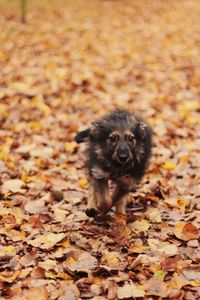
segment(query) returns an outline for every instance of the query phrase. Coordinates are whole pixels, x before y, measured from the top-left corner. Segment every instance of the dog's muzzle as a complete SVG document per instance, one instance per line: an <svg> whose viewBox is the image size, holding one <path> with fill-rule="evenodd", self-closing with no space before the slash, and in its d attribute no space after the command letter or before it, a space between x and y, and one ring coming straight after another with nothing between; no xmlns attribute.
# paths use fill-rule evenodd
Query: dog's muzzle
<svg viewBox="0 0 200 300"><path fill-rule="evenodd" d="M125 149L118 149L117 154L117 158L120 163L123 164L127 163L129 159L129 153L128 149L124 148Z"/></svg>

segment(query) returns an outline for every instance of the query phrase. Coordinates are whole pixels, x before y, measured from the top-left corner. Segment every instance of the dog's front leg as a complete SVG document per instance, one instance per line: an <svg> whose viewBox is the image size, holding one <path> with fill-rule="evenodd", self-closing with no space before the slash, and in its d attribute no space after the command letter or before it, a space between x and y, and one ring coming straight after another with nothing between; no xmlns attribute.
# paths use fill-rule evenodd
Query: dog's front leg
<svg viewBox="0 0 200 300"><path fill-rule="evenodd" d="M122 185L121 183L117 183L117 185L113 193L112 198L112 205L115 206L116 204L116 212L119 213L125 214L126 202L128 195L129 190L127 186Z"/></svg>
<svg viewBox="0 0 200 300"><path fill-rule="evenodd" d="M116 205L116 212L118 213L125 214L126 212L126 206L128 197L128 193L136 187L136 183L133 177L123 177L116 181L116 187L113 193L112 198L112 204L113 206Z"/></svg>
<svg viewBox="0 0 200 300"><path fill-rule="evenodd" d="M126 207L128 198L128 194L127 194L121 198L116 204L116 213L120 214L124 214L125 216L126 212Z"/></svg>
<svg viewBox="0 0 200 300"><path fill-rule="evenodd" d="M112 204L110 195L109 190L108 184L108 180L103 178L101 179L97 179L93 177L91 177L90 180L90 193L88 201L88 205L87 214L91 216L95 214L95 210L96 210L96 214L98 209L102 212L107 212L109 208L110 208Z"/></svg>

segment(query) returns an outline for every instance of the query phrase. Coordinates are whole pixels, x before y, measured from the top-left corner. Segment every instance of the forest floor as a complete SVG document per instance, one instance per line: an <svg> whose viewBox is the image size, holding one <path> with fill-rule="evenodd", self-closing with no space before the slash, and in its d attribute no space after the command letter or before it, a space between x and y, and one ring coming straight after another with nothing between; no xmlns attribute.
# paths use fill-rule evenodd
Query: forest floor
<svg viewBox="0 0 200 300"><path fill-rule="evenodd" d="M51 299L66 300L89 299L97 300L112 299L180 299L191 300L200 299L200 244L199 240L200 216L200 126L200 6L197 0L178 1L102 0L46 1L28 1L27 24L20 24L18 1L0 1L0 12L0 180L0 299L27 300L35 299L40 300ZM85 215L88 191L88 183L84 167L84 149L75 144L74 137L78 129L85 128L93 121L118 106L139 113L150 123L154 133L154 147L149 169L136 193L130 195L126 216L116 215L113 209L105 221L98 221Z"/></svg>

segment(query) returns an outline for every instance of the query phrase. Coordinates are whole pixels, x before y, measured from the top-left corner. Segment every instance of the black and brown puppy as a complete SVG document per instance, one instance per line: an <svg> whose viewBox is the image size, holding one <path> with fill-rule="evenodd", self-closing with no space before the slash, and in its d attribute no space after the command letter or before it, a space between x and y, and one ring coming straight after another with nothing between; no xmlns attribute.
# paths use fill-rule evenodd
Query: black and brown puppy
<svg viewBox="0 0 200 300"><path fill-rule="evenodd" d="M93 123L91 127L78 133L75 138L77 143L88 142L87 154L87 158L90 181L90 190L91 192L89 196L87 214L91 216L98 210L105 213L113 206L116 205L116 212L119 213L125 214L128 191L135 190L136 186L143 176L147 167L151 152L152 137L151 130L147 124L139 117L124 110L117 110ZM108 184L108 180L112 180L117 184L112 196L110 196Z"/></svg>

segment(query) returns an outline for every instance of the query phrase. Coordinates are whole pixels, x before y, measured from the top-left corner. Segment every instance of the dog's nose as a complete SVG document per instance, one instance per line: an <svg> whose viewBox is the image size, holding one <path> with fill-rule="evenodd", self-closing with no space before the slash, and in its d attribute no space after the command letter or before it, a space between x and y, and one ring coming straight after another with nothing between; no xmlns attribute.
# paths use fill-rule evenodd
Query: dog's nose
<svg viewBox="0 0 200 300"><path fill-rule="evenodd" d="M118 152L118 158L121 163L123 163L127 162L129 156L128 155L128 150L126 149L120 149Z"/></svg>

